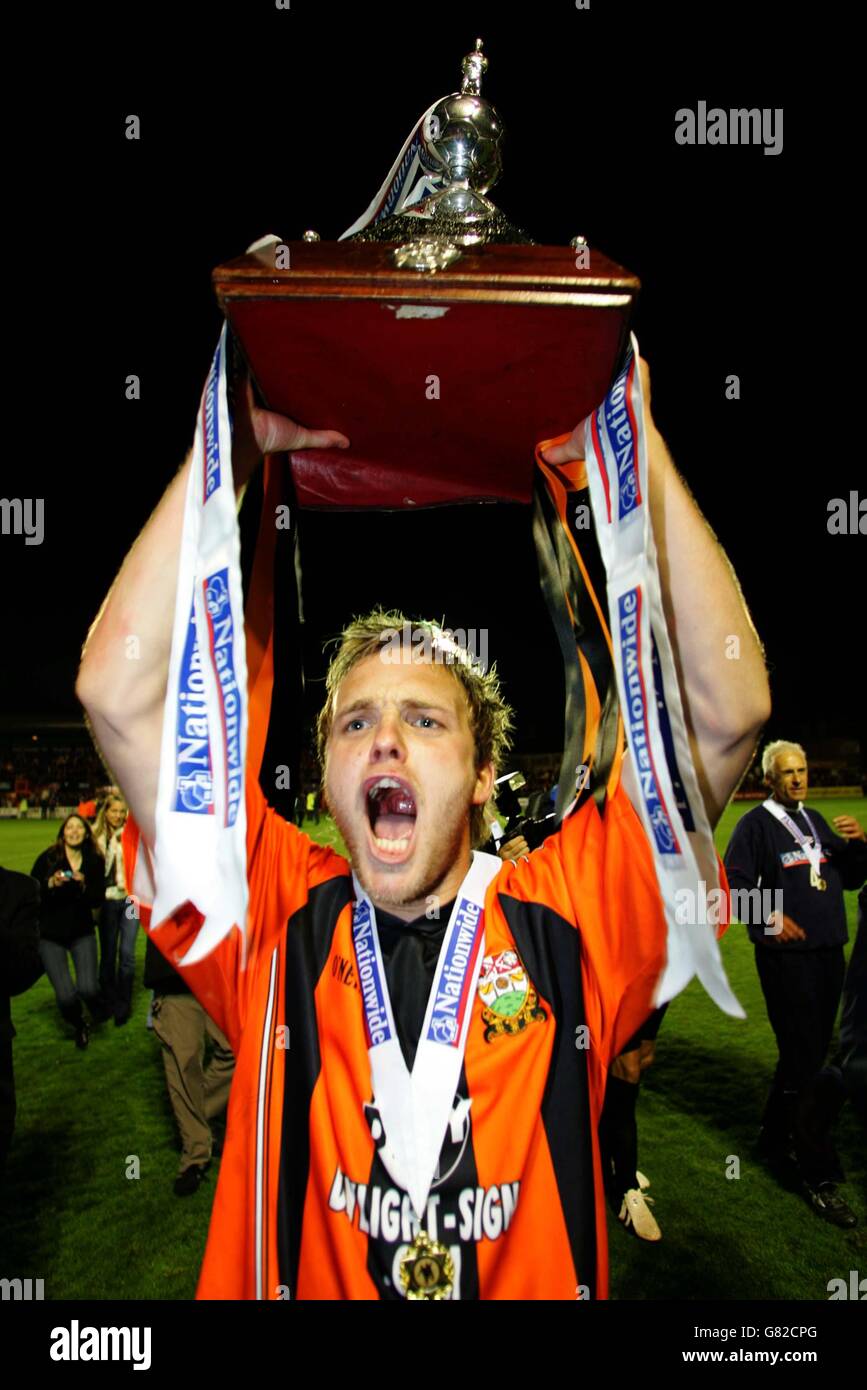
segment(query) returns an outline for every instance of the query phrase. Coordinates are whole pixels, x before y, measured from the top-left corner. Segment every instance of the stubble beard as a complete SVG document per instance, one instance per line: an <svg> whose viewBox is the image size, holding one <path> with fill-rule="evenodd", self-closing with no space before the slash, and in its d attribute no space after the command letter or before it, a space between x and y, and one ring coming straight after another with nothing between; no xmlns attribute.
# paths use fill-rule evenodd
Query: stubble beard
<svg viewBox="0 0 867 1390"><path fill-rule="evenodd" d="M344 821L341 811L331 803L331 814L349 850L351 863L359 880L375 904L385 907L405 907L411 904L424 903L431 897L439 897L437 890L461 856L465 829L468 823L471 808L462 797L458 796L437 819L441 826L444 818L450 827L441 831L436 845L430 849L426 858L414 867L411 878L402 882L397 881L399 874L405 871L405 866L396 866L392 873L386 865L374 872L385 876L385 884L372 893L367 881L367 836L356 835L352 824Z"/></svg>

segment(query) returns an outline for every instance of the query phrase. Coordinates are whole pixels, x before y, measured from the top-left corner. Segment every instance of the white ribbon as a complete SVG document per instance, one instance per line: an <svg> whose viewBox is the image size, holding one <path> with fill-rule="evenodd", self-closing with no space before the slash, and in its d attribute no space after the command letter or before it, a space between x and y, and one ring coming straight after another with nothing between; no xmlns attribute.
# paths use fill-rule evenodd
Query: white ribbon
<svg viewBox="0 0 867 1390"><path fill-rule="evenodd" d="M422 116L410 133L383 184L364 214L338 238L345 239L387 216L396 215L439 189L442 184L444 170L430 169L425 158L425 142L429 135L429 119L441 99L437 99Z"/></svg>
<svg viewBox="0 0 867 1390"><path fill-rule="evenodd" d="M458 1088L481 961L484 956L484 903L486 890L502 867L500 858L474 850L472 864L459 889L440 951L412 1071L408 1071L396 1029L378 937L374 905L353 872L356 900L353 912L353 939L367 1036L374 1101L385 1135L378 1148L384 1166L397 1186L408 1193L417 1216L422 1219Z"/></svg>
<svg viewBox="0 0 867 1390"><path fill-rule="evenodd" d="M192 964L207 955L237 925L243 930L246 923L247 899L244 770L247 733L246 663L240 547L231 457L231 435L226 386L227 329L224 324L203 393L186 496L179 563L177 595L162 736L153 861L155 892L151 925L153 929L189 900L205 920L183 964Z"/></svg>
<svg viewBox="0 0 867 1390"><path fill-rule="evenodd" d="M670 1000L697 974L711 997L727 1014L746 1017L725 976L715 934L698 902L707 885L720 886L712 833L693 765L675 667L663 609L656 548L650 516L647 457L637 342L633 334L626 362L605 400L585 424L585 456L596 532L606 572L608 604L618 692L631 756L623 761L623 782L647 834L665 910L668 933L666 967L657 985L656 1004ZM679 921L675 906L681 891L689 891L696 906L695 925Z"/></svg>
<svg viewBox="0 0 867 1390"><path fill-rule="evenodd" d="M787 828L806 856L814 875L821 877L822 844L807 812L803 807L803 803L799 802L796 813L803 813L812 833L812 839L806 836L778 802L770 797L761 804L776 819Z"/></svg>

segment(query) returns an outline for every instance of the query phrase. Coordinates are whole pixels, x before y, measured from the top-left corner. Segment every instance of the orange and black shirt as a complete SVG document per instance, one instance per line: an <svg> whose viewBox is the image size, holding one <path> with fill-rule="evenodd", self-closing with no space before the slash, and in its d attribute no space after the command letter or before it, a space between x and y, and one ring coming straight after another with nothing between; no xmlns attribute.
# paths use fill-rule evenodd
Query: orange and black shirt
<svg viewBox="0 0 867 1390"><path fill-rule="evenodd" d="M453 1298L564 1299L607 1297L606 1223L597 1134L608 1065L651 1012L654 987L665 962L666 923L647 841L625 791L618 789L600 814L590 799L524 862L504 864L486 891L484 956L476 984L463 1067L424 1219L427 1234L450 1249L455 1273ZM203 920L189 906L156 930L153 938L226 1034L237 1057L222 1163L198 1293L200 1298L389 1299L402 1297L398 1268L419 1228L407 1195L395 1187L379 1157L382 1128L376 1113L352 937L353 885L348 861L279 817L254 783L247 791L250 904L246 939L237 929L197 966L181 964ZM442 905L441 919L404 925L378 912L386 975L403 1053L411 1063L450 905Z"/></svg>

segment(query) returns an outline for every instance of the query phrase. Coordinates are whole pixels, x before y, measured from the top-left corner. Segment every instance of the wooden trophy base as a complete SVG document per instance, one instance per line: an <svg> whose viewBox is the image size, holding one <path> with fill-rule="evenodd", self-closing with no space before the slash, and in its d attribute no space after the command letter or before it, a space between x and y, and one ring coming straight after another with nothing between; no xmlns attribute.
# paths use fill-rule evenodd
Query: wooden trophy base
<svg viewBox="0 0 867 1390"><path fill-rule="evenodd" d="M636 277L589 247L589 267L576 269L576 251L567 247L492 245L466 250L450 268L431 273L396 268L391 245L348 241L282 243L279 259L291 268L276 269L275 243L216 268L213 275L216 294L267 406L309 427L340 430L352 441L349 450L308 450L291 456L296 493L300 507L393 509L480 500L532 501L535 445L571 430L605 397L626 341L632 305L640 287Z"/></svg>

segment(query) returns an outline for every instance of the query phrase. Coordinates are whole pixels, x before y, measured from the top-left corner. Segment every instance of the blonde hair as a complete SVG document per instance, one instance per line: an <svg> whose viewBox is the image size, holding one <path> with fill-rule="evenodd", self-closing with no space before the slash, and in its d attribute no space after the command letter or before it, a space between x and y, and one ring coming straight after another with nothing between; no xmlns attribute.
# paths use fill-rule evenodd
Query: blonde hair
<svg viewBox="0 0 867 1390"><path fill-rule="evenodd" d="M495 779L505 755L511 746L510 734L514 727L512 709L503 699L495 664L487 669L456 644L440 625L427 620L410 622L403 613L378 607L365 616L354 618L332 642L339 644L326 675L326 699L317 719L316 740L323 787L327 757L327 745L332 731L337 692L343 680L360 661L397 642L405 646L408 633L422 633L427 647L434 649L437 661L442 660L464 692L475 749L475 767L477 771L489 762L493 763ZM470 811L471 844L476 849L488 839L483 805L473 805Z"/></svg>
<svg viewBox="0 0 867 1390"><path fill-rule="evenodd" d="M123 805L128 816L129 812L128 804L123 796L113 793L108 796L100 807L93 828L93 835L103 853L105 853L107 846L107 836L106 815L110 806L115 803L119 803Z"/></svg>
<svg viewBox="0 0 867 1390"><path fill-rule="evenodd" d="M807 764L807 756L804 749L800 744L784 740L777 740L767 744L763 751L761 764L763 775L766 779L773 770L777 757L782 753L789 751L797 752Z"/></svg>

